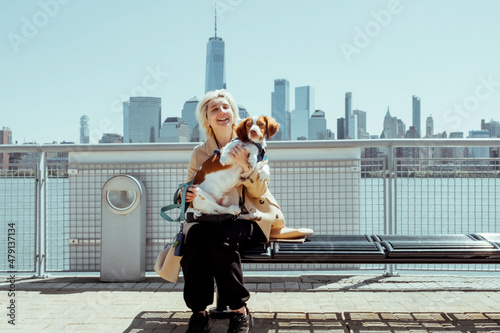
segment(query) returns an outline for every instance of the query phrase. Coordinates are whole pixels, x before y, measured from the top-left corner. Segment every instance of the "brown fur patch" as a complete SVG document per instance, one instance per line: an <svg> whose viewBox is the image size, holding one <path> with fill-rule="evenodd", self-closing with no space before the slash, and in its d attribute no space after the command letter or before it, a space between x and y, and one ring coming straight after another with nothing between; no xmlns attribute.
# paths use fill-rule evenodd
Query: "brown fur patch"
<svg viewBox="0 0 500 333"><path fill-rule="evenodd" d="M246 125L247 121L251 120L250 118L246 118L238 124L235 130L237 136L241 142L246 142L249 140L247 132Z"/></svg>
<svg viewBox="0 0 500 333"><path fill-rule="evenodd" d="M276 134L278 130L280 125L276 121L274 118L265 116L264 119L267 125L267 137L270 138Z"/></svg>
<svg viewBox="0 0 500 333"><path fill-rule="evenodd" d="M201 184L205 179L206 175L222 170L228 169L232 166L231 164L224 166L220 163L220 154L214 154L214 155L205 161L197 172L195 176L193 181L193 185Z"/></svg>

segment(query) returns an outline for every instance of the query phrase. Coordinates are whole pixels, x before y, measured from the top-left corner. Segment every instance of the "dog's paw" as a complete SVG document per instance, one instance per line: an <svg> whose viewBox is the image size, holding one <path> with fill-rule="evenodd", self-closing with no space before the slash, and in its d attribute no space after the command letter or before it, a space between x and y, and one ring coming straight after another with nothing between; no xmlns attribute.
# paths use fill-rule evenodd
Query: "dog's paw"
<svg viewBox="0 0 500 333"><path fill-rule="evenodd" d="M259 178L261 182L268 181L270 180L270 169L268 165L266 164L262 166L259 171Z"/></svg>
<svg viewBox="0 0 500 333"><path fill-rule="evenodd" d="M240 215L240 218L246 220L256 221L260 221L264 218L263 217L260 213L254 212L248 212L250 213Z"/></svg>
<svg viewBox="0 0 500 333"><path fill-rule="evenodd" d="M255 213L250 213L251 217L251 220L256 221L260 221L264 218L263 217L260 213L254 212Z"/></svg>
<svg viewBox="0 0 500 333"><path fill-rule="evenodd" d="M233 205L228 207L229 214L235 215L239 215L241 212L241 211L240 207L236 205Z"/></svg>
<svg viewBox="0 0 500 333"><path fill-rule="evenodd" d="M221 165L225 166L229 164L231 164L232 161L227 152L221 152L221 155L219 161L221 164Z"/></svg>

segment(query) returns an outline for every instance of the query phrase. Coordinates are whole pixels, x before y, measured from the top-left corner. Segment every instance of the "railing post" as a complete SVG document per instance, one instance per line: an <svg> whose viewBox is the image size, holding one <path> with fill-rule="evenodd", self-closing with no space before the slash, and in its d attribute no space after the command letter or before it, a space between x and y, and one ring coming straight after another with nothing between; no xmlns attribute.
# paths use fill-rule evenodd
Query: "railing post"
<svg viewBox="0 0 500 333"><path fill-rule="evenodd" d="M387 195L388 209L387 230L387 234L392 235L393 233L393 182L392 182L394 171L394 158L392 142L389 142L388 151L388 175L387 179L388 185L388 191Z"/></svg>
<svg viewBox="0 0 500 333"><path fill-rule="evenodd" d="M37 205L36 234L37 241L36 266L36 275L33 277L46 277L45 271L46 249L46 241L45 237L46 225L46 188L47 172L45 164L45 154L41 148L39 151L39 160L37 174L37 200L36 207Z"/></svg>
<svg viewBox="0 0 500 333"><path fill-rule="evenodd" d="M386 219L386 227L385 227L387 234L391 235L395 234L395 224L394 219L395 215L394 208L395 196L393 192L394 186L394 181L393 181L395 173L394 148L392 141L389 141L388 146L388 162L387 189L387 196L386 200L388 213L388 217ZM393 276L398 275L395 269L395 264L386 265L386 270L384 274L386 276Z"/></svg>

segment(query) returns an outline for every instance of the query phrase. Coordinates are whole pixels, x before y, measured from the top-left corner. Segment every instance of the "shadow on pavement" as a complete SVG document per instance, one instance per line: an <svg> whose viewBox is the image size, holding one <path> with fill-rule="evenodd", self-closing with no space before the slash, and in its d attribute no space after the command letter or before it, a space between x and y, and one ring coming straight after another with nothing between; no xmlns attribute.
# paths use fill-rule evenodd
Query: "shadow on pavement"
<svg viewBox="0 0 500 333"><path fill-rule="evenodd" d="M363 292L386 291L416 292L458 291L464 292L473 291L488 291L497 292L500 280L496 277L486 281L474 279L470 280L458 277L428 277L420 281L411 276L407 277L392 278L384 276L355 276L303 275L301 276L262 277L251 277L244 279L249 291L263 293L284 290L288 292L319 292L348 291ZM158 277L148 277L139 283L118 282L112 283L100 282L99 277L52 277L45 279L17 279L16 288L20 291L38 291L43 294L76 294L90 291L94 292L103 291L148 291L159 292L182 291L183 287L183 278L181 277L178 284L169 283ZM9 283L0 279L0 290L8 290ZM256 285L263 286L268 285L267 289L258 287Z"/></svg>
<svg viewBox="0 0 500 333"><path fill-rule="evenodd" d="M500 312L480 313L448 313L426 312L401 313L383 312L378 313L374 312L315 313L291 312L268 313L264 312L254 312L254 325L251 333L308 332L407 332L411 331L426 332L500 332ZM128 333L137 332L186 332L188 323L191 312L157 312L153 311L139 313L130 325L124 332ZM228 319L211 319L212 333L226 332Z"/></svg>

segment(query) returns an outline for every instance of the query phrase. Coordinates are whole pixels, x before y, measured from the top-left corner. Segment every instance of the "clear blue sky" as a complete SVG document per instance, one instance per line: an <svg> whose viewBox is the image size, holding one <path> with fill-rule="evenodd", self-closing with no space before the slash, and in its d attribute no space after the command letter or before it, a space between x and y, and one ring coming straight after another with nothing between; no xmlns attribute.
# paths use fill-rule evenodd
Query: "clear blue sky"
<svg viewBox="0 0 500 333"><path fill-rule="evenodd" d="M369 134L380 134L388 105L392 114L411 126L412 94L421 97L422 130L428 115L433 115L435 132L467 131L480 128L480 119L500 120L500 45L498 41L500 1L494 0L323 0L301 1L279 0L219 0L218 34L226 43L226 76L228 89L251 114L270 114L274 78L286 78L290 81L291 95L290 108L294 107L294 87L310 85L316 89L316 108L326 112L328 126L336 133L336 119L344 115L344 92L353 92L352 107L367 111ZM25 142L79 141L79 120L82 115L90 116L91 142L97 142L103 132L123 133L121 103L134 94L162 97L162 118L180 116L184 101L204 94L206 44L214 29L214 2L210 0L174 0L127 1L65 0L14 1L1 0L0 29L1 126L11 127L14 141Z"/></svg>

